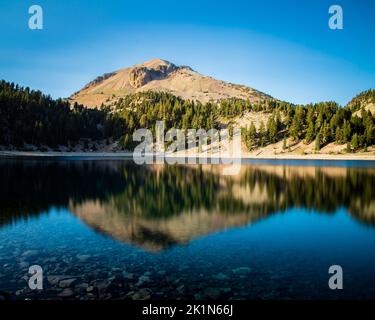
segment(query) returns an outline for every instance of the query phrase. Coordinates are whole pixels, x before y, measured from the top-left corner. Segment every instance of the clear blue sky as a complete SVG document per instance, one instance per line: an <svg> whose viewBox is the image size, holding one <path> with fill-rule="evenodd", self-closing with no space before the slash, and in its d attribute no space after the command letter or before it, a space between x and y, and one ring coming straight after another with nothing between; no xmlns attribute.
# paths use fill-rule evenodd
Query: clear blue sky
<svg viewBox="0 0 375 320"><path fill-rule="evenodd" d="M175 1L43 0L0 0L0 78L49 93L54 97L67 97L97 76L127 66L157 57L179 64L188 65L203 74L231 82L245 84L268 93L277 98L296 103L304 103L333 100L345 105L354 95L364 90L375 87L375 0L317 0L207 1L201 0ZM28 7L34 4L40 4L44 10L44 30L32 32L28 27ZM328 26L328 7L333 4L341 4L344 12L344 30L330 30Z"/></svg>

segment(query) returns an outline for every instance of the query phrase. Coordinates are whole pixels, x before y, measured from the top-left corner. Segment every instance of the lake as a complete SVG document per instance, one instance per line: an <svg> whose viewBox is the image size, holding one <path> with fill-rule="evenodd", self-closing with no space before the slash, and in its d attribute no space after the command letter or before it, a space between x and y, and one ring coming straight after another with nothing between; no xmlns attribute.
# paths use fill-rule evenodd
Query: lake
<svg viewBox="0 0 375 320"><path fill-rule="evenodd" d="M219 165L160 165L138 166L130 161L110 160L2 160L0 165L0 298L5 299L222 299L375 299L375 162L357 161L285 161L275 160L243 161L239 175L223 176ZM328 285L329 276L328 270L331 265L340 265L343 270L343 290L331 290ZM31 290L28 285L30 265L40 265L43 270L43 290Z"/></svg>

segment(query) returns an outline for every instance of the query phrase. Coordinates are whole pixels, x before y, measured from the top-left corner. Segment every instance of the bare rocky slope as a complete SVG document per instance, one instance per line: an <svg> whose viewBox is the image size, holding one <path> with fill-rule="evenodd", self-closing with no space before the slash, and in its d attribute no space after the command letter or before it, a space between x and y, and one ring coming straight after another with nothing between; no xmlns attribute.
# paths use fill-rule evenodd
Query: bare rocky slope
<svg viewBox="0 0 375 320"><path fill-rule="evenodd" d="M187 66L177 66L167 61L159 59L153 59L153 60L99 76L94 80L89 83L82 89L70 97L70 101L79 103L89 107L97 107L103 104L110 104L119 98L128 94L151 90L152 91L167 92L185 99L207 102L211 100L218 101L223 99L234 98L248 99L251 102L255 102L273 98L265 94L252 88L246 86L229 83L206 76L200 74Z"/></svg>

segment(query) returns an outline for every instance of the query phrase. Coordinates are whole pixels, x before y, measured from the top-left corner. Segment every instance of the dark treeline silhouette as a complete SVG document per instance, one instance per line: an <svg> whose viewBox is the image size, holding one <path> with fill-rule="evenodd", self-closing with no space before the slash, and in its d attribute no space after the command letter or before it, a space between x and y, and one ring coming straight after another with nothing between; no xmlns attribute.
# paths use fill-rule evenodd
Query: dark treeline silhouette
<svg viewBox="0 0 375 320"><path fill-rule="evenodd" d="M122 192L125 186L126 181L117 170L111 167L111 162L80 161L63 161L17 160L0 160L0 197L1 201L0 216L0 224L24 217L34 216L47 211L52 207L61 208L66 208L70 201L77 203L91 199L99 199L104 200L110 195L117 192Z"/></svg>
<svg viewBox="0 0 375 320"><path fill-rule="evenodd" d="M55 100L39 91L30 90L29 88L23 88L11 83L0 81L0 145L11 145L22 147L24 143L36 145L44 145L52 147L76 142L80 139L85 138L96 140L105 138L107 136L117 136L112 130L114 118L113 120L108 113L102 110L89 109L77 104L70 106L69 102L59 99Z"/></svg>

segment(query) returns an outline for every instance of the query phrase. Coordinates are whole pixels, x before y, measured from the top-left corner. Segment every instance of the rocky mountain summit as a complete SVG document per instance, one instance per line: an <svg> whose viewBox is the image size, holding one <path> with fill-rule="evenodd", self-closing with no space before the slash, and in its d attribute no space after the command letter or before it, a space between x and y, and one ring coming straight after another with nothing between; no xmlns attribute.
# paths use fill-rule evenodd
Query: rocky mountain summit
<svg viewBox="0 0 375 320"><path fill-rule="evenodd" d="M151 81L164 79L168 77L170 73L178 69L175 65L161 60L156 60L146 65L136 66L131 69L129 73L129 83L135 88L139 88L145 85Z"/></svg>
<svg viewBox="0 0 375 320"><path fill-rule="evenodd" d="M132 93L148 91L167 92L185 99L204 102L221 100L231 98L247 99L251 102L255 102L267 99L271 99L271 97L261 92L246 86L229 83L206 76L199 73L187 66L177 66L170 62L160 59L154 59L152 60L113 72L107 73L90 82L82 89L70 97L70 101L79 103L89 107L97 107L103 104L110 104L122 97Z"/></svg>

